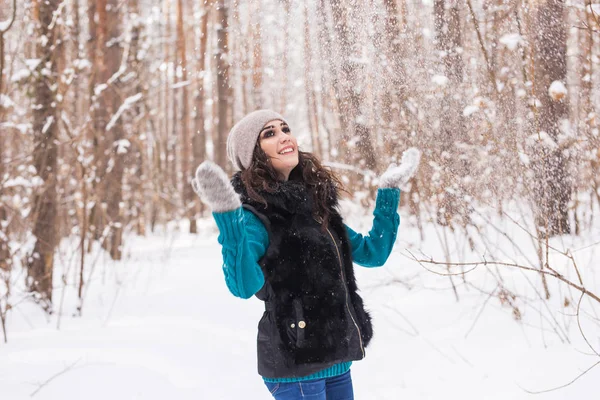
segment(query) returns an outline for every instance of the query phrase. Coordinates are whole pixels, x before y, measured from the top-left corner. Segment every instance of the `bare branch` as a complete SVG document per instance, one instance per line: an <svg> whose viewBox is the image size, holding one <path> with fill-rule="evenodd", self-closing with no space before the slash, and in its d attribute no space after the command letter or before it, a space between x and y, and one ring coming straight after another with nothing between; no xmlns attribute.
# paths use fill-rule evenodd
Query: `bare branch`
<svg viewBox="0 0 600 400"><path fill-rule="evenodd" d="M73 369L78 362L82 359L80 358L77 360L69 365L59 372L53 375L45 381L43 383L39 384L38 388L33 392L30 395L30 397L34 397L38 392L46 386L53 380L69 371Z"/></svg>
<svg viewBox="0 0 600 400"><path fill-rule="evenodd" d="M550 268L550 271L541 270L534 268L521 265L514 263L510 263L494 261L488 261L486 260L478 262L440 262L432 259L428 260L418 259L408 250L407 250L413 258L413 260L417 262L430 272L443 276L456 275L462 275L471 271L481 265L487 266L490 265L503 266L517 268L522 270L531 271L551 276L562 281L568 285L591 297L599 303L600 303L600 297L586 289L585 287L578 285L568 280L561 274ZM424 266L425 262L427 264L453 266L469 266L473 267L471 270L459 273L440 273L429 269Z"/></svg>
<svg viewBox="0 0 600 400"><path fill-rule="evenodd" d="M563 385L550 389L539 391L531 391L526 389L519 385L520 388L526 392L530 394L540 394L558 390L566 387L572 384L583 376L595 367L600 364L600 361L598 361L580 374L575 377L574 379L567 383Z"/></svg>
<svg viewBox="0 0 600 400"><path fill-rule="evenodd" d="M9 20L9 24L5 27L0 27L0 36L5 34L8 30L10 30L16 18L17 2L17 0L13 0L13 11L11 19Z"/></svg>

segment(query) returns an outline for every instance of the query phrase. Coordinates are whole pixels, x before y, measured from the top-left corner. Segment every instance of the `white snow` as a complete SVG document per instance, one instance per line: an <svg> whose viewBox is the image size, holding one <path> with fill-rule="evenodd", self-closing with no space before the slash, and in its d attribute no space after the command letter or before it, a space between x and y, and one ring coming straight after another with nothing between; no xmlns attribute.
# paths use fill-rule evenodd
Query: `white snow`
<svg viewBox="0 0 600 400"><path fill-rule="evenodd" d="M522 36L517 33L511 33L503 35L501 38L500 36L499 42L505 46L507 48L512 51L517 49L519 45L523 42L523 40Z"/></svg>
<svg viewBox="0 0 600 400"><path fill-rule="evenodd" d="M114 145L115 145L117 154L123 154L127 153L128 149L131 145L131 143L126 139L122 139L117 141L116 141Z"/></svg>
<svg viewBox="0 0 600 400"><path fill-rule="evenodd" d="M42 133L45 134L53 123L54 123L54 117L52 116L48 116L42 129Z"/></svg>
<svg viewBox="0 0 600 400"><path fill-rule="evenodd" d="M5 108L7 109L12 107L15 105L13 101L7 95L1 94L0 95L0 108Z"/></svg>
<svg viewBox="0 0 600 400"><path fill-rule="evenodd" d="M558 101L564 98L567 94L567 89L562 81L553 81L550 86L548 90L550 96L554 101Z"/></svg>
<svg viewBox="0 0 600 400"><path fill-rule="evenodd" d="M534 146L537 144L544 146L552 150L558 148L558 145L546 131L540 131L539 134L535 133L529 136L526 140L527 146Z"/></svg>
<svg viewBox="0 0 600 400"><path fill-rule="evenodd" d="M26 59L25 62L26 65L29 70L34 70L37 68L41 61L41 59Z"/></svg>
<svg viewBox="0 0 600 400"><path fill-rule="evenodd" d="M431 79L431 81L439 86L445 86L448 84L449 80L446 76L437 74L439 75L434 75Z"/></svg>
<svg viewBox="0 0 600 400"><path fill-rule="evenodd" d="M27 78L32 75L29 69L23 68L19 70L18 70L14 73L13 74L11 78L11 82L18 82Z"/></svg>
<svg viewBox="0 0 600 400"><path fill-rule="evenodd" d="M94 91L95 96L99 96L104 90L108 88L108 85L104 83L103 83L95 86Z"/></svg>
<svg viewBox="0 0 600 400"><path fill-rule="evenodd" d="M129 97L125 99L124 103L120 106L116 113L114 114L109 122L106 127L107 132L111 130L114 125L118 120L122 114L124 112L130 108L134 104L144 96L141 92L137 94Z"/></svg>
<svg viewBox="0 0 600 400"><path fill-rule="evenodd" d="M92 67L92 65L89 60L85 59L77 59L73 61L73 66L79 70L81 70L88 69Z"/></svg>
<svg viewBox="0 0 600 400"><path fill-rule="evenodd" d="M479 107L474 105L468 105L470 106L466 106L463 111L463 116L468 117L470 116L479 110Z"/></svg>
<svg viewBox="0 0 600 400"><path fill-rule="evenodd" d="M4 21L0 21L0 31L2 31L3 32L7 30L11 22L11 20L8 20Z"/></svg>
<svg viewBox="0 0 600 400"><path fill-rule="evenodd" d="M43 180L39 176L35 176L29 180L24 178L18 175L17 177L10 179L3 183L2 187L6 188L23 187L27 187L31 188L36 187L43 185Z"/></svg>
<svg viewBox="0 0 600 400"><path fill-rule="evenodd" d="M151 234L146 238L128 236L125 250L126 260L113 264L105 254L88 256L86 282L92 282L84 297L83 316L73 317L78 302L72 278L79 262L75 257L78 239L62 242L61 252L68 256L58 257L54 279L56 304L62 304L59 330L58 312L48 319L31 302L22 302L8 315L9 343L0 343L0 383L3 399L26 400L34 393L37 400L114 400L269 399L269 395L256 370L256 327L265 307L255 298L248 300L237 299L227 291L221 268L221 252L213 219L199 220L199 235L187 235L185 226ZM394 251L384 268L356 268L356 275L366 306L372 312L375 334L364 360L353 363L352 372L356 399L532 400L591 399L597 394L600 369L595 368L573 384L561 390L533 396L523 390L545 390L567 383L597 361L578 333L573 304L565 307L563 301L570 291L550 279L551 301L544 306L528 282L539 286L539 275L503 268L480 267L465 276L491 292L496 290L494 275L501 271L507 287L527 292L527 298L515 302L521 307L522 322L514 321L512 308L493 297L463 284L460 276L452 277L461 301L456 301L449 278L430 273L410 259L407 249L417 256L421 251L439 260L445 254L436 238L440 228L427 223L423 242L413 219L401 211L402 221ZM574 254L590 290L599 289L593 266L597 264L597 247L589 245L600 241L600 225L597 221L588 236L559 238L552 247L578 249ZM481 227L493 231L490 225L499 225L525 252L523 257L536 257L528 235L511 224L494 219ZM362 217L361 206L345 201L343 207L348 225L365 234L371 228L371 217ZM598 310L587 299L582 303L589 318L581 320L592 344L597 346L599 329L592 318ZM459 235L449 251L456 257L480 258L467 252L468 243ZM490 236L492 247L511 255L515 249L501 234ZM561 271L572 278L575 274L566 263ZM555 267L560 260L554 252L550 259ZM445 266L429 267L439 272L446 272ZM65 287L60 281L64 272L69 284ZM556 321L549 318L548 310L553 311Z"/></svg>
<svg viewBox="0 0 600 400"><path fill-rule="evenodd" d="M17 129L21 134L26 134L30 132L33 126L29 123L16 124L12 122L6 122L0 124L0 127Z"/></svg>
<svg viewBox="0 0 600 400"><path fill-rule="evenodd" d="M175 84L171 85L171 89L176 89L181 88L187 86L189 86L191 83L191 81L187 80L185 81L179 82Z"/></svg>
<svg viewBox="0 0 600 400"><path fill-rule="evenodd" d="M525 165L529 165L530 163L530 159L528 155L520 151L519 150L518 154L520 161Z"/></svg>
<svg viewBox="0 0 600 400"><path fill-rule="evenodd" d="M596 16L600 16L600 4L596 4L598 3L594 4L588 4L586 8L587 12L591 14Z"/></svg>

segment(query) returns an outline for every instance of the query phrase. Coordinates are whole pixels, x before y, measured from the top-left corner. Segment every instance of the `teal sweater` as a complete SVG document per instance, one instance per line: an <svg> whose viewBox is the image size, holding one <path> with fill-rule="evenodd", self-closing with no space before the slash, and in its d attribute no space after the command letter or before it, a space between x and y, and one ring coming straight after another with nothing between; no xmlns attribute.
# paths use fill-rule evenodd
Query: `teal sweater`
<svg viewBox="0 0 600 400"><path fill-rule="evenodd" d="M218 242L222 245L223 265L223 270L227 287L233 295L246 299L251 297L264 286L264 276L258 262L265 253L269 243L268 233L261 221L251 212L241 207L231 211L212 214L220 231ZM366 267L377 267L383 265L389 257L396 239L397 231L400 221L397 211L400 193L399 189L378 189L372 229L366 237L346 226L352 250L353 261L357 264ZM351 362L337 364L309 376L292 378L264 379L269 382L293 382L337 376L349 370Z"/></svg>

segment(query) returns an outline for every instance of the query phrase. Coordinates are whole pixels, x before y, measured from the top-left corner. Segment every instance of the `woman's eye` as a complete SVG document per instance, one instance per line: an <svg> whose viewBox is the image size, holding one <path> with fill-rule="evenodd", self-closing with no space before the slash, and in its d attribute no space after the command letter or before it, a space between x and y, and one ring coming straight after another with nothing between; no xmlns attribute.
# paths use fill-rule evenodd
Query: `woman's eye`
<svg viewBox="0 0 600 400"><path fill-rule="evenodd" d="M291 132L289 127L283 127L282 129L282 133L283 132L287 134Z"/></svg>
<svg viewBox="0 0 600 400"><path fill-rule="evenodd" d="M265 138L270 137L274 135L274 132L272 131L266 131L263 136Z"/></svg>

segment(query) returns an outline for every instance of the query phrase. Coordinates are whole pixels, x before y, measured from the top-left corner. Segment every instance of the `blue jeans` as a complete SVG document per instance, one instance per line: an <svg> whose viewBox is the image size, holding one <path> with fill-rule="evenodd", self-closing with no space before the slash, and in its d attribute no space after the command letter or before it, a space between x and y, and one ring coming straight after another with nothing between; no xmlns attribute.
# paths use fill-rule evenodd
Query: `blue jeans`
<svg viewBox="0 0 600 400"><path fill-rule="evenodd" d="M288 383L273 383L265 382L266 385L270 392L276 400L295 400L299 399L322 400L353 400L353 389L350 371L339 376L314 380Z"/></svg>

